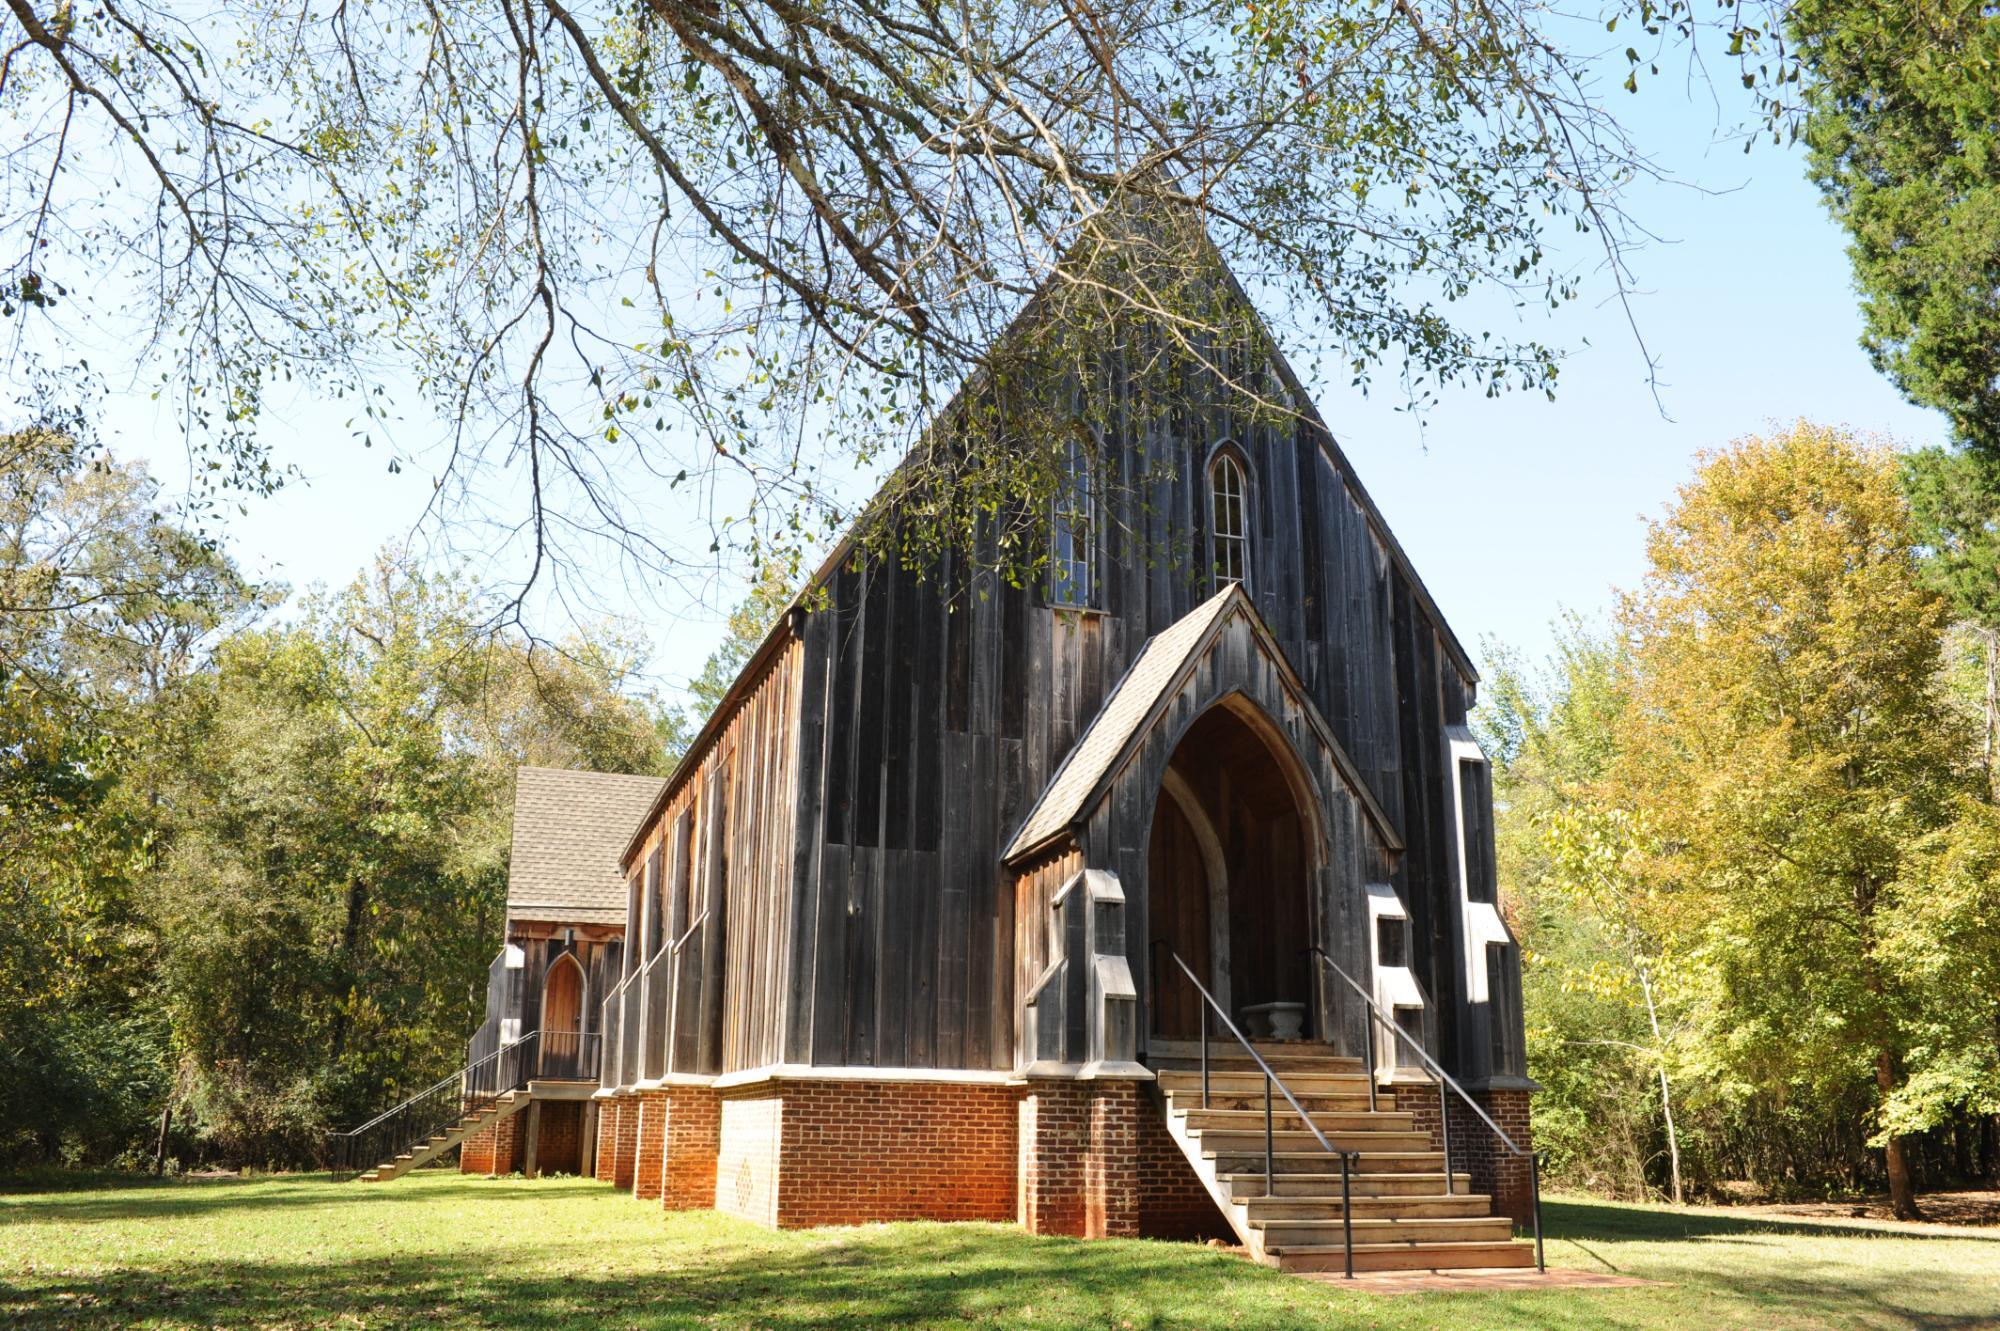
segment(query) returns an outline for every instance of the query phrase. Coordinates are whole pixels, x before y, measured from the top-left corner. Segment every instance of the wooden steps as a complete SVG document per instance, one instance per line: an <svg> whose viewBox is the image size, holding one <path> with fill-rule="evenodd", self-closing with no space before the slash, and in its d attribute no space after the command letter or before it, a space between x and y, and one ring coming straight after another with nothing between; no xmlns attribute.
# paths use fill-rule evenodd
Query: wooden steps
<svg viewBox="0 0 2000 1331"><path fill-rule="evenodd" d="M479 1110L460 1119L456 1125L444 1132L432 1135L413 1149L360 1174L358 1178L363 1182L387 1182L421 1166L486 1128L505 1120L526 1107L531 1099L530 1091L521 1090L506 1093Z"/></svg>
<svg viewBox="0 0 2000 1331"><path fill-rule="evenodd" d="M1376 1109L1368 1108L1368 1079L1358 1060L1317 1052L1311 1044L1260 1044L1256 1047L1336 1150L1354 1152L1343 1203L1340 1155L1327 1153L1301 1116L1279 1094L1272 1107L1272 1177L1265 1178L1264 1073L1237 1047L1209 1046L1208 1105L1203 1104L1198 1048L1175 1044L1153 1052L1160 1109L1171 1135L1254 1260L1291 1271L1343 1271L1351 1232L1354 1271L1409 1270L1533 1266L1534 1246L1514 1240L1512 1220L1493 1213L1490 1196L1471 1192L1470 1175L1456 1171L1447 1179L1444 1160L1410 1112L1396 1110L1393 1095L1383 1094Z"/></svg>

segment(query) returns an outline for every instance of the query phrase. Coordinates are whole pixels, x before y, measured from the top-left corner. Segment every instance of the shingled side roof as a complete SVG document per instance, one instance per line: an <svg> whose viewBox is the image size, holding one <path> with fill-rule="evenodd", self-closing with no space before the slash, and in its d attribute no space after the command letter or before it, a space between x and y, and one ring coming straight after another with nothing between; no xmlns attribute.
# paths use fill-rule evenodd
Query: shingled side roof
<svg viewBox="0 0 2000 1331"><path fill-rule="evenodd" d="M517 773L507 908L508 919L528 919L563 924L624 924L626 915L626 896L618 856L665 784L660 778L523 766Z"/></svg>

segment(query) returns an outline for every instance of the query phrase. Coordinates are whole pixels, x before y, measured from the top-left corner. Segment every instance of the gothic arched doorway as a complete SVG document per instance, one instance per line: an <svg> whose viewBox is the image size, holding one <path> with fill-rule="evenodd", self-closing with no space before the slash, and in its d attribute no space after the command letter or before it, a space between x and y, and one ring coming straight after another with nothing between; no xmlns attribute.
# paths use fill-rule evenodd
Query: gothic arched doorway
<svg viewBox="0 0 2000 1331"><path fill-rule="evenodd" d="M1308 1036L1314 1034L1313 972L1307 949L1313 939L1310 896L1314 839L1301 781L1258 728L1226 702L1210 709L1187 729L1170 759L1157 797L1148 846L1148 963L1152 972L1152 1035L1168 1039L1198 1038L1204 1004L1171 958L1179 955L1247 1034L1262 1034L1266 1023L1247 1019L1245 1010L1275 1003L1302 1004Z"/></svg>
<svg viewBox="0 0 2000 1331"><path fill-rule="evenodd" d="M565 953L551 965L544 982L541 1009L540 1064L542 1075L556 1078L582 1076L582 1041L584 1001L584 977L582 968L573 953Z"/></svg>

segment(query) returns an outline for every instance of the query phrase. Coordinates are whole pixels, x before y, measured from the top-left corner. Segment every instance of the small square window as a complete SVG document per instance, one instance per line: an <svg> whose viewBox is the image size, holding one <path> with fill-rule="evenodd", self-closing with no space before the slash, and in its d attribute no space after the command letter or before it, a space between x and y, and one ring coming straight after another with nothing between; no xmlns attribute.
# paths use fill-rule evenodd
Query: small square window
<svg viewBox="0 0 2000 1331"><path fill-rule="evenodd" d="M1377 965L1384 967L1404 967L1408 966L1407 921L1400 917L1383 915L1377 917Z"/></svg>

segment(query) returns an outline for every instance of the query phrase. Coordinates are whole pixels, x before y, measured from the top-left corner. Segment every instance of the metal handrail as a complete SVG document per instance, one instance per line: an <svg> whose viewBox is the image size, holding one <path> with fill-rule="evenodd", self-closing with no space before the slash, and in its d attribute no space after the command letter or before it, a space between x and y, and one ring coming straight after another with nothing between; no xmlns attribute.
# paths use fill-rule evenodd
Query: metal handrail
<svg viewBox="0 0 2000 1331"><path fill-rule="evenodd" d="M1346 1278L1354 1278L1350 1168L1358 1153L1334 1147L1289 1089L1231 1020L1227 1013L1178 954L1170 951L1173 960L1213 1012L1265 1075L1264 1105L1265 1135L1265 1197L1274 1197L1273 1105L1272 1092L1274 1085L1324 1150L1340 1158L1342 1179L1342 1215ZM1208 1021L1201 1023L1202 1108L1209 1107L1210 1091L1208 1044Z"/></svg>
<svg viewBox="0 0 2000 1331"><path fill-rule="evenodd" d="M356 1128L327 1134L328 1170L335 1182L351 1179L362 1170L390 1162L405 1152L527 1083L540 1031L526 1034L408 1098ZM513 1069L511 1076L500 1072L510 1058ZM388 1126L398 1118L405 1120L392 1134ZM485 1088L489 1075L493 1085Z"/></svg>
<svg viewBox="0 0 2000 1331"><path fill-rule="evenodd" d="M1517 1144L1448 1072L1411 1036L1385 1014L1372 995L1317 945L1308 949L1349 986L1371 1011L1369 1078L1372 1084L1377 1072L1373 1064L1372 1025L1377 1019L1398 1039L1411 1048L1437 1080L1439 1088L1440 1131L1447 1196L1451 1194L1453 1183L1450 1154L1449 1115L1445 1094L1447 1086L1476 1115L1510 1153L1528 1161L1531 1181L1533 1230L1538 1271L1545 1271L1539 1181L1540 1154Z"/></svg>

